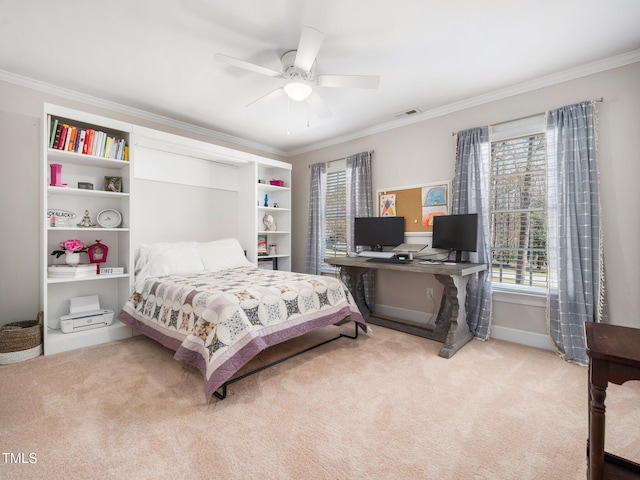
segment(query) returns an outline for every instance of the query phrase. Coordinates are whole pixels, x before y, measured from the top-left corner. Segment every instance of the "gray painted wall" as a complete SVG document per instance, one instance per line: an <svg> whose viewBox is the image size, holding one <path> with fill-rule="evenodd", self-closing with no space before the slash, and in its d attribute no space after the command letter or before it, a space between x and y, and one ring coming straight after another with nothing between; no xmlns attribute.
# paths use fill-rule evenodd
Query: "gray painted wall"
<svg viewBox="0 0 640 480"><path fill-rule="evenodd" d="M640 269L640 251L638 247L640 233L640 189L636 188L640 175L640 154L636 144L640 127L640 62L489 103L335 145L287 159L228 144L228 146L293 163L292 181L293 269L301 272L304 267L308 196L308 164L335 159L364 150L375 150L373 175L374 189L452 179L455 153L455 140L451 133L465 128L502 122L588 99L605 98L599 105L600 159L604 233L609 296L612 323L640 327ZM39 296L38 259L39 255L39 123L44 101L207 141L212 139L110 110L107 104L103 107L0 81L0 145L0 164L3 170L3 184L0 195L4 216L0 236L0 324L33 318L38 308ZM432 312L436 306L424 294L426 288L433 287L438 299L439 285L433 280L413 281L390 273L391 277L379 282L385 285L378 295L378 304L421 312ZM494 311L494 332L513 330L542 335L546 333L544 307L522 304L496 300ZM161 186L142 182L138 193L152 197ZM216 194L202 192L204 203L225 201ZM140 241L150 241L154 233L139 231Z"/></svg>
<svg viewBox="0 0 640 480"><path fill-rule="evenodd" d="M309 191L309 164L336 159L365 150L373 150L373 189L426 183L453 179L456 141L451 132L482 125L494 124L532 115L573 103L604 97L604 103L598 103L599 127L600 179L608 288L612 323L640 327L640 251L639 247L640 229L640 190L637 186L640 176L640 151L638 144L640 123L640 62L621 67L462 110L303 154L292 158L293 168L293 246L294 270L302 271L304 267L307 210ZM431 313L435 305L425 297L426 287L434 287L437 296L439 285L433 280L387 272L378 283L376 303L386 307L398 307ZM544 302L538 306L520 303L520 298L510 298L515 302L494 300L494 332L497 336L512 329L547 336Z"/></svg>

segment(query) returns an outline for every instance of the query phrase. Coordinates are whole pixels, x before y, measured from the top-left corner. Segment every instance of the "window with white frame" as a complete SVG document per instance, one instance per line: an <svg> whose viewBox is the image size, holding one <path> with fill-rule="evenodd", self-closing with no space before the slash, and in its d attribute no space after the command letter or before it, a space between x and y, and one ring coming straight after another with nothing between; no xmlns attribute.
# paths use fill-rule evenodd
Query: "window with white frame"
<svg viewBox="0 0 640 480"><path fill-rule="evenodd" d="M490 207L490 231L491 235L493 283L505 288L523 289L531 292L547 288L547 219L546 140L544 130L544 116L537 116L491 127Z"/></svg>
<svg viewBox="0 0 640 480"><path fill-rule="evenodd" d="M327 177L325 211L325 257L342 257L346 256L347 245L346 230L346 160L339 160L327 163ZM328 265L323 265L327 269L334 269Z"/></svg>

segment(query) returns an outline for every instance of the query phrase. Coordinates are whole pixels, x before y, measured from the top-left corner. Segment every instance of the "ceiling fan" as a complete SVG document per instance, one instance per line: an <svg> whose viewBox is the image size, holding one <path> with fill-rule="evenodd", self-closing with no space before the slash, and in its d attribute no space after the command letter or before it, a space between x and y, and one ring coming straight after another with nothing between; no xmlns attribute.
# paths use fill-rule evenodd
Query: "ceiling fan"
<svg viewBox="0 0 640 480"><path fill-rule="evenodd" d="M377 89L380 81L379 76L361 75L316 75L315 68L317 55L324 39L324 33L304 25L297 49L286 52L281 56L282 71L279 71L222 54L215 54L216 60L263 75L286 79L285 84L252 102L247 106L275 99L284 95L295 101L306 101L311 109L321 118L329 117L331 113L315 90L315 86L324 87Z"/></svg>

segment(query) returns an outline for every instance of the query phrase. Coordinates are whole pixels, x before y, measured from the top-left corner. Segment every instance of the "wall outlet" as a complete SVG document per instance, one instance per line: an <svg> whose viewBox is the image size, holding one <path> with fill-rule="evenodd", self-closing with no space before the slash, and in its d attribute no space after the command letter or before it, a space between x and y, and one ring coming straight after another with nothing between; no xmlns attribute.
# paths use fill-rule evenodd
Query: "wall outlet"
<svg viewBox="0 0 640 480"><path fill-rule="evenodd" d="M427 288L427 295L429 298L433 298L434 292L433 293L433 288Z"/></svg>

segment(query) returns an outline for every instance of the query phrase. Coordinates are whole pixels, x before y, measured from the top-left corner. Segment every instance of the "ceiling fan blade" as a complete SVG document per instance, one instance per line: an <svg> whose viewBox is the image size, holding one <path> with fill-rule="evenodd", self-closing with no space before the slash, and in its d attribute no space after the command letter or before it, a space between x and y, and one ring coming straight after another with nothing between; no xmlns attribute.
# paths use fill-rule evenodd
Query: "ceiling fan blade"
<svg viewBox="0 0 640 480"><path fill-rule="evenodd" d="M307 103L317 116L321 119L326 119L332 115L330 111L320 96L314 91L307 99Z"/></svg>
<svg viewBox="0 0 640 480"><path fill-rule="evenodd" d="M319 50L322 44L324 37L323 33L310 27L304 26L302 32L298 45L296 57L294 62L294 66L306 72L310 71L314 63Z"/></svg>
<svg viewBox="0 0 640 480"><path fill-rule="evenodd" d="M380 76L352 75L319 75L317 78L317 82L319 86L326 87L351 88L358 88L375 89L379 87L380 80Z"/></svg>
<svg viewBox="0 0 640 480"><path fill-rule="evenodd" d="M247 107L260 103L262 103L274 100L284 95L285 93L283 88L281 87L278 88L248 104Z"/></svg>
<svg viewBox="0 0 640 480"><path fill-rule="evenodd" d="M232 57L222 54L216 54L214 58L218 61L226 63L233 66L254 72L260 74L273 77L281 77L282 73L272 69L248 62Z"/></svg>

